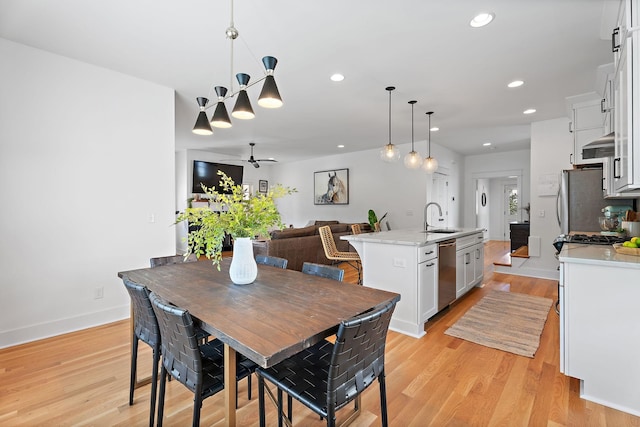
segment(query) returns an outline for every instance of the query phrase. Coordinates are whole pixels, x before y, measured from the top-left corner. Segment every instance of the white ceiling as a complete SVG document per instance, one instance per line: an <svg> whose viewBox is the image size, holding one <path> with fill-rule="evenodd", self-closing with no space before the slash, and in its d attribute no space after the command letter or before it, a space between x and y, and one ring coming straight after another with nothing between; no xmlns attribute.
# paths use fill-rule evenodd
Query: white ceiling
<svg viewBox="0 0 640 427"><path fill-rule="evenodd" d="M610 33L609 22L602 23L604 0L381 0L263 1L235 0L235 25L241 36L235 43L234 73L245 72L255 80L264 74L260 58L268 54L279 58L275 76L285 104L281 109L267 110L256 105L260 84L248 90L257 118L250 121L234 120L231 129L215 129L212 137L195 136L191 132L198 110L195 99L199 95L213 99L212 86L230 86L230 42L223 35L230 22L230 0L59 0L1 0L0 5L0 37L168 86L176 90L176 148L207 149L227 155L248 157L250 140L256 142L255 154L257 158L272 157L287 161L381 147L388 142L388 95L385 86L397 86L392 95L392 135L394 144L411 142L411 109L407 102L415 98L415 137L417 150L426 153L427 121L426 111L433 110L432 125L442 129L431 134L433 142L466 155L488 152L481 144L490 141L497 152L529 147L529 123L566 115L565 97L596 90L596 67L612 61L610 41L600 35ZM495 12L495 21L485 28L473 29L467 23L479 11ZM515 79L525 80L525 86L508 90L507 83ZM346 75L344 82L334 83L328 78L336 71ZM521 114L527 108L538 109L534 115Z"/></svg>

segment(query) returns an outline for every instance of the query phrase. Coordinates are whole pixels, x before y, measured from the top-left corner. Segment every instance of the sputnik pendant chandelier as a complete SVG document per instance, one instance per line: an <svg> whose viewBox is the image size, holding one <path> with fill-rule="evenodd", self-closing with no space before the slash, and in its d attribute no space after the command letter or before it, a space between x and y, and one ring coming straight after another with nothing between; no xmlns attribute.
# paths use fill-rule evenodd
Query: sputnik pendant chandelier
<svg viewBox="0 0 640 427"><path fill-rule="evenodd" d="M237 91L229 93L227 87L219 86L214 87L217 97L217 101L214 113L210 121L207 119L206 110L214 105L207 106L209 100L205 97L198 97L197 102L200 110L192 133L200 135L213 135L211 126L221 128L230 128L232 124L224 101L237 96L236 102L231 114L236 119L251 119L255 117L247 92L248 88L264 80L264 83L257 104L265 108L280 108L283 104L273 74L278 60L271 56L266 56L261 59L265 69L265 75L253 83L249 83L250 75L243 73L237 73L236 77L239 87ZM231 41L230 58L231 75L233 75L233 51L234 41L240 34L234 26L233 15L233 0L231 0L231 23L225 32L227 38Z"/></svg>

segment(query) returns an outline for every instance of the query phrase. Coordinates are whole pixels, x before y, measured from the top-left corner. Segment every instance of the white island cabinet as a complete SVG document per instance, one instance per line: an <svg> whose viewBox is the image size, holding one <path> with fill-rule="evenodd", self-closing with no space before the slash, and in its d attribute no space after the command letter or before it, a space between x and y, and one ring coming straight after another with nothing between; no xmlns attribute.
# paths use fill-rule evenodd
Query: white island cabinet
<svg viewBox="0 0 640 427"><path fill-rule="evenodd" d="M341 239L349 241L359 254L363 264L363 286L396 292L402 296L397 304L390 325L390 329L417 338L421 337L425 334L424 323L438 312L438 242L472 236L476 240L482 236L482 229L466 229L451 233L425 233L419 230L398 230L342 236ZM477 257L483 256L481 245ZM474 261L476 256L474 251Z"/></svg>
<svg viewBox="0 0 640 427"><path fill-rule="evenodd" d="M640 257L619 254L610 246L565 244L560 254L561 268L559 292L560 330L560 371L566 375L580 379L580 396L585 399L636 415L640 417Z"/></svg>

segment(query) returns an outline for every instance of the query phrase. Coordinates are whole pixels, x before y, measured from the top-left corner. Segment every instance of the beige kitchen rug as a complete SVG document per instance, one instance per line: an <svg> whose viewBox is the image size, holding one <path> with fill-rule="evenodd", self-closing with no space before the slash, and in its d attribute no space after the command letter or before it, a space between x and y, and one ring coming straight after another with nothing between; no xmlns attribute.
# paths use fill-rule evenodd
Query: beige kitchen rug
<svg viewBox="0 0 640 427"><path fill-rule="evenodd" d="M503 291L492 290L464 314L455 324L445 331L445 334L489 347L532 358L539 347L540 337L553 301L547 298Z"/></svg>

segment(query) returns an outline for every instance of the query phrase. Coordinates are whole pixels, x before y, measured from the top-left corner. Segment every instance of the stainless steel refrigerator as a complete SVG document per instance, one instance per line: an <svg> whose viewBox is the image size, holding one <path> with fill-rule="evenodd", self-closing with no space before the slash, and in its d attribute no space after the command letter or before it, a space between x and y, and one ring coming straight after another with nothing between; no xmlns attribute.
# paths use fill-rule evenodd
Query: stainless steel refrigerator
<svg viewBox="0 0 640 427"><path fill-rule="evenodd" d="M602 167L597 167L586 168L563 171L557 202L557 217L562 235L573 231L585 233L600 232L599 217L603 216L602 209L606 206L634 206L633 199L604 199L603 192Z"/></svg>

